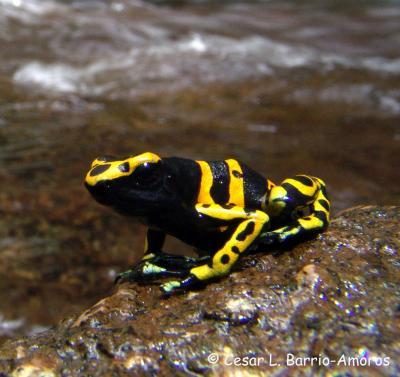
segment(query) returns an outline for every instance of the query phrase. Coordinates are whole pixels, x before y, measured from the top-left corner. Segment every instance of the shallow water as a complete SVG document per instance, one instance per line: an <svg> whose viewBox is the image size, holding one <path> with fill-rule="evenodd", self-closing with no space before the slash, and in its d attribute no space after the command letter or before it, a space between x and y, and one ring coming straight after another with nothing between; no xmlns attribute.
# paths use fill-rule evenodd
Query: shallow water
<svg viewBox="0 0 400 377"><path fill-rule="evenodd" d="M400 3L376 1L360 4L344 2L314 2L254 1L250 2L182 1L74 1L0 0L0 176L2 183L0 194L0 339L38 331L68 314L77 312L111 290L114 274L135 261L142 251L143 229L94 204L82 186L82 179L92 158L103 153L122 155L150 150L161 154L212 159L237 157L276 181L295 173L302 172L321 176L328 184L335 211L358 204L399 204L400 89ZM172 242L170 248L181 251L183 247Z"/></svg>

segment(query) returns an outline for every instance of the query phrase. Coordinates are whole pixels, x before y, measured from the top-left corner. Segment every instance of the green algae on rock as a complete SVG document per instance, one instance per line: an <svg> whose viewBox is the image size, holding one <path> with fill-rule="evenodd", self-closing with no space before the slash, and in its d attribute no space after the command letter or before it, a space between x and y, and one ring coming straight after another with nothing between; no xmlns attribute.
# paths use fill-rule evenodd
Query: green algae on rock
<svg viewBox="0 0 400 377"><path fill-rule="evenodd" d="M398 374L400 367L400 290L399 227L400 207L371 207L355 208L344 212L334 219L328 231L313 239L284 252L260 253L243 258L236 271L229 276L200 290L165 298L161 296L157 286L126 283L117 286L114 294L105 298L79 316L67 319L54 328L32 337L8 341L0 348L0 369L4 375L19 376L106 376L158 375L162 376L189 375L253 375L294 373L310 376L321 373L372 376Z"/></svg>

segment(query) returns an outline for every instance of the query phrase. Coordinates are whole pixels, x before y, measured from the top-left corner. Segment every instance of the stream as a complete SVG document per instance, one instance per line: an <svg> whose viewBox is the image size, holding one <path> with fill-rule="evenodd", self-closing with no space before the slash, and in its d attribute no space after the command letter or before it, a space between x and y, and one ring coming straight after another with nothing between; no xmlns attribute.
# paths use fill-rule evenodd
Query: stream
<svg viewBox="0 0 400 377"><path fill-rule="evenodd" d="M0 0L0 342L13 337L36 334L65 317L77 313L111 292L116 274L140 258L145 231L142 227L95 204L83 186L83 179L93 159L98 155L111 154L123 156L149 151L165 156L178 156L208 160L238 158L277 183L298 172L322 177L327 183L334 213L356 205L400 205L400 1L326 1L322 4L316 1L158 1L126 0L110 1ZM172 251L187 252L187 248L171 239L166 247Z"/></svg>

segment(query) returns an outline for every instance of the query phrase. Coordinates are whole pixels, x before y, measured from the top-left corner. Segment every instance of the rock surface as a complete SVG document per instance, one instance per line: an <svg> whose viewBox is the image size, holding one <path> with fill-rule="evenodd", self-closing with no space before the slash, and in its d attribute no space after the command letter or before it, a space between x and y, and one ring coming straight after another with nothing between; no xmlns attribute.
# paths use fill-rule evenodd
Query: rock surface
<svg viewBox="0 0 400 377"><path fill-rule="evenodd" d="M162 376L191 375L255 375L268 373L281 376L291 374L310 376L330 370L328 374L357 376L400 375L400 225L400 207L359 207L344 212L334 219L328 231L311 240L284 251L272 251L244 257L231 275L200 290L163 298L155 284L124 283L115 288L115 293L105 298L77 317L67 319L52 329L32 337L8 341L0 348L0 376L107 376L158 375ZM258 366L243 365L247 362Z"/></svg>

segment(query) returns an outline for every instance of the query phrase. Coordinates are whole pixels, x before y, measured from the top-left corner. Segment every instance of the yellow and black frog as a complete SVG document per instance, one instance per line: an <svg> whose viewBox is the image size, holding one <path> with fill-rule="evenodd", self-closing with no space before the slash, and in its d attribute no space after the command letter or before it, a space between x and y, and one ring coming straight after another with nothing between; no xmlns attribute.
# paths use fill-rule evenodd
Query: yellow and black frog
<svg viewBox="0 0 400 377"><path fill-rule="evenodd" d="M324 183L320 178L304 175L297 175L284 180L280 185L276 185L236 159L220 161L201 161L175 157L162 158L155 154L149 152L123 159L105 156L94 160L85 180L85 185L94 198L100 203L111 207L122 214L136 218L148 226L143 259L134 267L118 276L123 280L144 280L168 277L174 278L161 285L161 290L166 293L189 288L199 284L228 274L239 257L244 253L270 243L284 243L324 230L328 226L330 205ZM199 258L168 254L162 251L166 234L177 238L196 248Z"/></svg>

